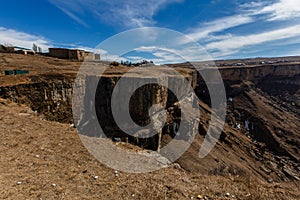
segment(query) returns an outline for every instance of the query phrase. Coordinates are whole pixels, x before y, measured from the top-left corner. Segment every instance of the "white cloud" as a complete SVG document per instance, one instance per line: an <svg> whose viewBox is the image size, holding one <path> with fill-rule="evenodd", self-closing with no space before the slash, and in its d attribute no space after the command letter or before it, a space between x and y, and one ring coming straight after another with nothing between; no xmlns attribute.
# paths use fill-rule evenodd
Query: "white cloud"
<svg viewBox="0 0 300 200"><path fill-rule="evenodd" d="M78 23L86 27L88 27L88 24L86 23L81 19L74 14L70 11L64 8L60 7L59 7L64 13L73 19Z"/></svg>
<svg viewBox="0 0 300 200"><path fill-rule="evenodd" d="M230 33L226 33L222 35L210 35L208 36L204 39L206 43L207 42L218 41L232 38L232 34Z"/></svg>
<svg viewBox="0 0 300 200"><path fill-rule="evenodd" d="M256 10L261 8L267 5L272 4L272 2L268 1L250 1L252 2L241 4L240 3L239 8L243 10L241 11L256 11Z"/></svg>
<svg viewBox="0 0 300 200"><path fill-rule="evenodd" d="M49 40L41 36L38 36L19 31L12 29L8 29L4 27L0 27L0 44L16 46L25 48L32 49L33 43L37 44L38 46L42 48L43 52L48 52L48 48L53 47L53 43ZM118 56L110 54L106 51L102 49L98 48L92 48L80 45L72 44L64 44L63 46L66 48L82 49L83 50L91 52L98 53L101 55L102 59L111 60L119 60L122 58ZM60 47L61 45L59 44L54 45Z"/></svg>
<svg viewBox="0 0 300 200"><path fill-rule="evenodd" d="M295 19L300 17L300 0L276 0L262 1L258 0L252 2L240 5L234 13L240 13L234 15L221 18L208 22L204 22L199 24L195 27L188 30L188 37L205 45L208 50L216 57L233 55L241 51L246 47L264 44L286 39L290 42L295 38L300 36L300 31L299 23ZM184 0L151 0L147 1L135 0L126 1L116 0L84 0L67 0L63 1L57 0L49 0L69 16L82 25L87 26L88 22L83 21L83 17L91 13L103 22L114 24L124 25L128 27L135 27L150 26L156 23L154 19L156 14L167 5L171 3L181 2ZM157 61L162 62L166 60L180 60L177 55L183 55L187 57L191 60L197 60L197 55L194 54L192 50L188 48L184 49L162 49L158 50L157 47L142 47L137 50L146 51L152 51L153 55L157 56ZM232 28L249 25L250 24L259 23L255 34L251 32L253 28L249 29L249 33L243 33L235 34ZM156 40L157 36L156 33L149 32L147 35L147 29L145 33L141 35L140 40ZM192 41L187 38L176 38L174 42L180 45L184 45ZM272 30L263 23L274 23ZM119 58L116 56L111 56L115 61ZM146 39L141 36L146 35Z"/></svg>
<svg viewBox="0 0 300 200"><path fill-rule="evenodd" d="M138 56L126 56L126 58L134 61L141 61L145 59L144 57Z"/></svg>
<svg viewBox="0 0 300 200"><path fill-rule="evenodd" d="M190 61L197 61L212 60L212 58L208 55L206 51L199 46L195 44L192 44L192 45L185 46L187 45L181 46L181 45L165 48L167 47L153 46L142 46L135 49L135 51L140 52L145 52L150 53L157 58L153 59L152 59L156 64L175 63Z"/></svg>
<svg viewBox="0 0 300 200"><path fill-rule="evenodd" d="M298 37L300 34L300 25L295 25L297 26L291 26L284 28L270 31L262 32L264 33L246 35L242 36L232 36L232 38L206 44L206 48L209 50L218 50L223 53L229 51L238 50L246 46L262 44L262 43L271 42L275 42L276 40L289 39L294 37Z"/></svg>
<svg viewBox="0 0 300 200"><path fill-rule="evenodd" d="M190 30L188 36L202 44L205 44L206 49L210 52L212 56L220 58L221 57L233 55L245 50L246 47L253 46L252 49L259 45L263 48L260 44L275 45L277 41L279 45L284 45L287 41L289 44L294 43L298 43L294 40L300 37L300 23L296 19L300 18L300 0L280 0L278 1L253 1L239 6L237 12L240 12L240 14L214 20L214 21L203 23L196 27ZM247 26L250 23L257 24L257 28L256 33L251 34L252 28L250 29L248 34L246 33L234 34L234 32L230 32L230 28L237 27L243 25ZM264 27L263 23L274 23L272 30L269 26Z"/></svg>
<svg viewBox="0 0 300 200"><path fill-rule="evenodd" d="M221 18L213 21L204 23L202 24L198 27L191 30L189 34L186 35L194 40L198 41L202 39L207 39L210 37L214 37L210 34L220 32L228 29L246 24L247 24L254 21L252 17L244 15L233 15L235 16L230 16Z"/></svg>
<svg viewBox="0 0 300 200"><path fill-rule="evenodd" d="M261 8L257 10L254 14L269 14L268 22L269 21L283 20L294 19L300 16L300 1L298 0L280 0L279 2L268 5Z"/></svg>
<svg viewBox="0 0 300 200"><path fill-rule="evenodd" d="M156 46L143 46L136 48L135 51L140 52L146 52L152 54L154 58L151 58L152 61L157 64L173 63L176 62L183 62L184 60L183 58L179 56L181 54L178 54L178 50Z"/></svg>
<svg viewBox="0 0 300 200"><path fill-rule="evenodd" d="M135 0L126 1L118 0L87 0L83 1L79 0L48 0L76 21L81 24L87 24L78 16L83 16L85 13L85 11L91 13L100 20L104 22L124 25L128 27L140 27L154 25L155 23L153 18L158 11L164 8L167 4L179 2L182 2L182 0L147 0L149 1Z"/></svg>
<svg viewBox="0 0 300 200"><path fill-rule="evenodd" d="M0 27L0 43L5 44L9 44L14 46L18 46L30 49L32 48L34 42L36 44L44 50L42 51L47 51L49 47L51 47L52 46L50 41L41 36L32 35L27 33L18 31L13 29L8 29L4 27Z"/></svg>

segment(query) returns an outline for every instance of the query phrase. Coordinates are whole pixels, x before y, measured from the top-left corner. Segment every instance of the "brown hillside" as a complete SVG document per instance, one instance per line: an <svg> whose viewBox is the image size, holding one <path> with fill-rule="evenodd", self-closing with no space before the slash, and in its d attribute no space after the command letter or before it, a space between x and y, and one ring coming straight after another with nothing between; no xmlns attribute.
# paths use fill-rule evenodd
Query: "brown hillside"
<svg viewBox="0 0 300 200"><path fill-rule="evenodd" d="M0 199L169 199L196 199L199 194L199 199L300 199L300 137L300 123L299 119L300 99L300 65L297 57L276 59L289 61L264 65L257 64L246 66L224 66L220 71L224 81L228 99L226 122L220 138L212 152L203 159L198 158L199 149L205 136L211 112L207 89L200 76L193 71L188 64L172 65L193 83L199 99L198 103L201 114L199 131L190 148L173 164L156 172L132 174L123 172L115 172L98 161L86 150L79 138L77 131L72 125L72 89L77 72L82 63L40 56L5 54L0 53L0 132L1 136L0 147ZM107 62L92 63L95 67L108 66L104 80L106 91L108 96L115 80L129 69L122 66L109 66ZM101 139L102 145L112 144L117 148L131 152L141 152L145 150L139 147L125 142L113 142L109 139ZM29 75L4 75L4 70L15 70L13 69L29 70ZM138 111L145 109L144 104L137 104L140 94L152 93L158 95L154 89L138 92L135 101ZM109 109L103 108L105 126L109 126L107 130L116 131L110 122ZM174 137L168 131L162 135L162 145L166 145ZM235 61L217 61L231 65L237 62L247 62L242 60ZM170 110L177 110L176 104L167 103ZM249 121L248 130L245 124L245 120ZM138 74L132 74L132 78L138 78ZM147 68L149 74L153 73L151 68ZM160 71L156 68L157 74L168 71ZM173 123L171 118L168 123Z"/></svg>

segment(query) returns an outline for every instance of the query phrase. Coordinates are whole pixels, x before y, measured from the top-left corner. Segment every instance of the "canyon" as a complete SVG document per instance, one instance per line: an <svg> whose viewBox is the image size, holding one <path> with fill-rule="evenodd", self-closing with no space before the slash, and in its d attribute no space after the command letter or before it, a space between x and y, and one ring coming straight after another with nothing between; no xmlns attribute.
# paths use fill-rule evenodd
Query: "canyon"
<svg viewBox="0 0 300 200"><path fill-rule="evenodd" d="M193 176L224 177L224 181L229 177L241 177L252 185L251 179L275 186L279 184L288 188L299 187L300 133L299 115L300 101L300 62L292 60L291 62L237 66L226 66L218 67L223 80L226 93L226 117L224 127L214 149L204 158L198 158L199 150L207 132L212 113L210 96L207 85L197 70L206 73L216 68L202 63L185 63L168 65L171 69L175 69L182 77L172 74L172 70L161 67L146 67L142 70L147 76L142 78L138 72L130 72L131 68L123 66L112 66L104 62L89 62L93 68L105 68L104 73L100 77L92 73L80 82L76 78L81 62L68 61L40 56L30 56L6 54L0 54L1 64L1 70L16 69L22 69L31 71L28 75L0 75L0 98L5 99L3 105L13 105L14 109L20 109L13 102L32 111L28 116L40 117L48 122L50 126L73 124L81 134L90 137L102 137L97 129L92 128L96 126L83 126L91 117L88 110L91 99L96 119L93 123L99 123L106 137L116 141L110 141L113 145L122 146L130 151L149 150L156 150L164 147L173 140L176 135L175 126L179 123L183 125L190 123L189 118L181 114L182 108L177 104L187 97L183 81L188 81L197 97L190 101L201 114L199 120L192 125L198 129L194 139L186 152L171 165L170 171L183 170L191 180ZM129 109L131 117L135 123L141 126L149 125L151 118L148 112L152 105L157 104L163 105L167 112L166 122L161 133L149 138L140 138L127 135L119 128L114 119L111 107L111 99L113 91L119 79L126 73L130 75L126 78L132 83L132 88L120 87L120 94L135 91L130 100ZM156 84L150 84L140 87L138 83L145 81L145 78L154 81L165 81L166 87ZM296 199L300 195L291 189L292 193L284 192L278 196L290 195ZM73 96L73 87L77 87L84 95ZM97 82L96 87L92 89L86 86L90 83ZM56 137L63 138L65 132L57 133ZM176 91L171 92L168 88L174 87ZM261 199L270 196L261 194ZM74 109L80 113L74 116ZM241 199L246 199L243 192ZM163 173L169 174L165 168ZM255 198L254 193L249 199ZM44 145L48 142L43 140ZM78 101L83 104L74 103Z"/></svg>

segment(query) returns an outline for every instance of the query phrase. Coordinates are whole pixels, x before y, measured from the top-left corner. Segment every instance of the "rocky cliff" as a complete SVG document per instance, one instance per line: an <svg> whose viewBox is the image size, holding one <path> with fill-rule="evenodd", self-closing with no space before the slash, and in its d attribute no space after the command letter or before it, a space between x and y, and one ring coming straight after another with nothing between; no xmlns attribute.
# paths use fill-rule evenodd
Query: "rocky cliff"
<svg viewBox="0 0 300 200"><path fill-rule="evenodd" d="M270 181L275 180L279 181L292 179L299 180L299 133L299 107L300 64L287 64L254 66L232 67L219 68L224 81L228 99L227 115L225 128L215 149L204 161L198 158L199 145L203 139L207 129L207 125L210 118L210 106L209 94L201 76L187 66L180 65L174 66L191 84L200 100L198 104L202 113L202 118L199 125L199 135L189 150L178 161L183 168L190 171L197 171L205 173L232 173L241 174L253 173ZM111 110L111 98L112 92L121 76L129 70L121 67L110 67L99 81L96 92L95 100L93 105L96 111L96 117L106 134L112 138L117 138L150 149L157 149L160 145L165 146L174 136L174 122L179 123L181 119L183 123L185 119L180 116L180 107L176 107L176 103L186 97L179 94L186 94L181 87L182 79L170 74L166 71L161 71L148 69L148 76L141 78L137 72L131 74L126 78L133 83L131 89L135 91L130 100L130 115L138 125L147 125L150 121L148 110L154 104L160 104L168 109L167 122L160 136L155 136L149 139L136 139L125 134L119 128L114 121ZM29 105L31 109L43 115L50 120L73 123L72 112L72 89L76 73L62 73L58 76L59 70L54 74L37 74L19 77L21 81L16 76L13 84L7 84L8 77L1 76L1 83L5 83L0 86L0 97ZM134 85L145 79L159 80L162 74L167 74L165 81L167 88L160 85L151 84L141 87ZM86 92L83 104L85 108L90 106L89 88L84 88L86 83L82 82L82 92ZM87 116L83 116L74 123L79 126L85 124ZM131 90L123 84L120 88L120 94L126 94ZM167 87L175 86L179 95L175 96ZM93 130L85 130L88 136ZM98 78L91 75L89 79ZM224 157L224 152L229 155Z"/></svg>
<svg viewBox="0 0 300 200"><path fill-rule="evenodd" d="M155 127L155 118L157 110L153 113L149 112L155 105L168 110L177 102L189 96L196 84L195 78L196 76L195 72L191 70L178 68L178 75L168 69L156 67L157 68L143 68L138 72L127 72L125 77L122 77L125 72L120 74L112 74L107 71L101 77L92 75L86 76L84 82L81 82L81 88L83 87L84 99L81 99L84 109L83 116L75 118L75 123L82 134L91 136L104 137L95 126L89 123L99 123L106 137L113 138L117 138L122 141L126 141L143 147L155 150L160 147L161 134L165 134L170 133L171 128L166 128L163 130L169 130L150 137L150 133L154 131ZM166 112L166 126L173 126L173 117L171 112ZM141 134L135 125L128 122L128 118L132 118L133 122L140 126L144 127L143 130L144 138L140 138ZM121 121L118 121L114 118L112 108L120 115ZM98 83L96 89L91 89L88 83ZM188 92L186 87L183 86L186 84L192 85L190 93ZM114 91L117 95L116 103L112 102ZM124 132L136 133L136 137L127 134ZM127 102L124 97L132 93ZM122 78L123 82L117 86L118 81ZM91 117L91 114L95 108L95 116ZM90 120L93 118L98 119L97 121ZM130 114L126 115L129 110ZM129 107L128 111L126 109Z"/></svg>
<svg viewBox="0 0 300 200"><path fill-rule="evenodd" d="M72 93L73 81L65 77L61 77L43 76L45 77L39 76L40 77L31 76L32 81L29 83L13 85L14 86L0 86L0 96L3 98L9 99L15 102L28 105L34 111L45 116L45 118L52 121L56 121L68 123L72 123Z"/></svg>

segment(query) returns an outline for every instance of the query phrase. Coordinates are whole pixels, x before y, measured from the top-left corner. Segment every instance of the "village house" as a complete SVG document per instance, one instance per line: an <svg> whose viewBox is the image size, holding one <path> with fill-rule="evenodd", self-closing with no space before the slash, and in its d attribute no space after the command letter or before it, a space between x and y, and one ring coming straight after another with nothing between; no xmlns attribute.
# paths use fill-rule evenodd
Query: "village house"
<svg viewBox="0 0 300 200"><path fill-rule="evenodd" d="M49 56L64 59L75 60L79 61L83 61L86 59L90 60L94 60L95 58L95 57L94 53L89 52L82 50L76 49L58 48L49 48Z"/></svg>

